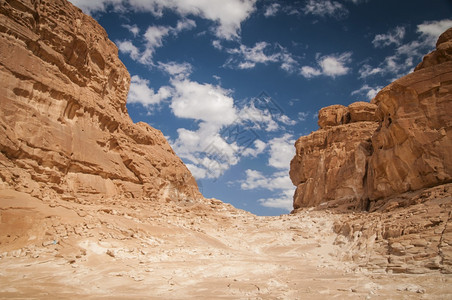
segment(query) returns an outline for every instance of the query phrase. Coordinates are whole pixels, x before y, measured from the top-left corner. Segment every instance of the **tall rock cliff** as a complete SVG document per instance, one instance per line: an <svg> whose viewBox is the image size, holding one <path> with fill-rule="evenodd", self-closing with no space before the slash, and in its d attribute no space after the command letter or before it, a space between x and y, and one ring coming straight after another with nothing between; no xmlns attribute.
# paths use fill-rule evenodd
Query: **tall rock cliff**
<svg viewBox="0 0 452 300"><path fill-rule="evenodd" d="M127 113L126 102L131 77L119 59L117 47L110 41L104 29L93 19L65 0L0 0L0 186L10 186L37 196L58 193L69 198L115 197L141 197L175 199L195 199L202 198L194 179L183 163L175 154L161 132L143 123L134 124Z"/></svg>
<svg viewBox="0 0 452 300"><path fill-rule="evenodd" d="M294 197L294 208L323 205L329 207L341 206L349 209L374 210L385 204L387 198L402 193L452 182L452 92L452 27L439 37L436 50L425 57L412 73L397 80L379 92L371 103L357 102L347 107L336 105L322 109L319 113L319 130L297 140L296 145L296 154L291 162L290 177L297 188Z"/></svg>

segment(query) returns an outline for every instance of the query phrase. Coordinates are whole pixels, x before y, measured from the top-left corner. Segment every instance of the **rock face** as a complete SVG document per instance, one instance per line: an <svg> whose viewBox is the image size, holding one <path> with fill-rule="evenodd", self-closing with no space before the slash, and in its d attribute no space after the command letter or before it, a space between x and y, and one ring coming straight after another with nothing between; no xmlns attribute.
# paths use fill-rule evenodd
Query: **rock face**
<svg viewBox="0 0 452 300"><path fill-rule="evenodd" d="M452 196L452 184L446 184L413 192L409 192L388 198L383 206L373 213L365 213L343 214L340 220L336 222L333 228L338 235L334 243L341 246L343 250L341 254L343 260L356 262L360 266L375 272L419 274L430 273L437 271L448 274L452 274Z"/></svg>
<svg viewBox="0 0 452 300"><path fill-rule="evenodd" d="M294 197L294 208L313 206L328 202L329 206L346 203L356 208L363 208L362 195L366 192L363 183L366 173L367 159L372 152L371 137L378 127L375 114L376 105L362 102L352 104L348 107L336 105L322 109L319 113L319 130L307 136L299 138L296 143L296 155L291 162L290 175L292 181L297 187Z"/></svg>
<svg viewBox="0 0 452 300"><path fill-rule="evenodd" d="M0 3L0 186L10 186L36 196L43 196L47 193L57 193L67 197L116 196L182 199L202 199L194 179L181 160L176 156L161 132L143 123L133 124L127 112L126 101L130 81L130 77L125 67L119 59L117 47L109 40L105 31L98 23L65 0L7 0Z"/></svg>
<svg viewBox="0 0 452 300"><path fill-rule="evenodd" d="M338 105L323 108L319 113L319 130L296 141L296 154L291 163L290 175L293 183L297 188L294 197L294 209L323 204L329 207L343 206L348 209L376 210L385 203L385 199L402 193L452 182L452 87L452 28L440 36L437 45L437 50L427 55L414 72L394 82L378 93L371 103L357 102L346 107Z"/></svg>
<svg viewBox="0 0 452 300"><path fill-rule="evenodd" d="M452 56L446 53L452 53L452 28L439 37L439 41L446 40L437 46L438 50L428 55L416 71L400 79L383 89L373 101L379 106L377 112L380 125L379 129L372 138L372 143L374 151L369 160L367 187L369 199L374 200L408 191L412 191L452 181Z"/></svg>

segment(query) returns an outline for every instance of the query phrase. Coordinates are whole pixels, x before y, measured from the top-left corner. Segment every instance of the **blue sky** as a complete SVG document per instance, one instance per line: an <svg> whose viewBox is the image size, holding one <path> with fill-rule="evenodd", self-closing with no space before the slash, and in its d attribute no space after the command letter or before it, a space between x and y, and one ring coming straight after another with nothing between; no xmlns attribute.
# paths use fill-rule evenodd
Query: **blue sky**
<svg viewBox="0 0 452 300"><path fill-rule="evenodd" d="M127 107L134 122L143 121L162 131L174 149L193 173L205 197L214 197L259 215L277 215L291 210L294 188L288 175L289 163L294 154L294 143L296 139L317 129L317 113L320 108L335 104L347 105L356 101L368 101L383 87L395 79L410 72L427 52L432 51L440 33L452 26L452 2L447 0L308 0L302 1L242 0L70 0L85 12L93 16L106 30L110 38L119 47L119 55L129 71L132 78Z"/></svg>

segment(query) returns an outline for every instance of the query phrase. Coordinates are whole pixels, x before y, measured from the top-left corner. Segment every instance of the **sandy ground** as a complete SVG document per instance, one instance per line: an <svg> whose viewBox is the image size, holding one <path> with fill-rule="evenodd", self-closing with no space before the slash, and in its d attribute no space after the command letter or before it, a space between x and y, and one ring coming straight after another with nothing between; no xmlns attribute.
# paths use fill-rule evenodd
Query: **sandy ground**
<svg viewBox="0 0 452 300"><path fill-rule="evenodd" d="M285 215L277 217L258 217L231 207L216 200L204 204L186 203L152 203L145 200L127 201L107 199L90 204L73 198L40 200L25 194L9 190L0 190L0 298L17 299L73 299L79 297L87 299L336 299L452 299L452 275L437 273L418 275L375 273L360 268L352 262L338 260L343 250L334 244L336 236L332 230L333 222L338 220L339 216L325 212L305 211L296 215Z"/></svg>

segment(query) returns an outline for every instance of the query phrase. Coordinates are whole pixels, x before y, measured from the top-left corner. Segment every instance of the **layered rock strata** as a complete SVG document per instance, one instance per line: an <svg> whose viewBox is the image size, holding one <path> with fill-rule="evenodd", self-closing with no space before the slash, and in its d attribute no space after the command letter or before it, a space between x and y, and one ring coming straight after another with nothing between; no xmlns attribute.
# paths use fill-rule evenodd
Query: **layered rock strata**
<svg viewBox="0 0 452 300"><path fill-rule="evenodd" d="M342 206L346 208L373 211L384 205L386 198L403 193L452 182L452 87L452 29L449 29L438 38L437 49L425 57L422 63L417 66L414 72L397 80L380 91L371 103L354 103L347 107L336 105L322 109L319 113L319 130L296 141L296 154L291 163L290 175L293 183L297 188L294 197L294 208L323 205L331 207Z"/></svg>
<svg viewBox="0 0 452 300"><path fill-rule="evenodd" d="M358 265L374 272L391 273L423 274L440 271L441 273L452 274L452 184L446 184L430 188L422 189L418 191L405 193L385 199L385 204L374 213L367 213L359 212L352 214L342 214L340 221L335 222L333 229L338 235L333 243L340 246L343 251L337 256L346 261L354 261Z"/></svg>
<svg viewBox="0 0 452 300"><path fill-rule="evenodd" d="M0 3L0 186L10 186L36 196L43 196L47 193L57 193L69 198L101 196L141 197L179 199L202 199L194 179L183 163L175 154L161 132L144 123L133 124L127 112L126 101L131 77L118 57L118 49L109 39L104 29L93 19L65 0L7 0Z"/></svg>

